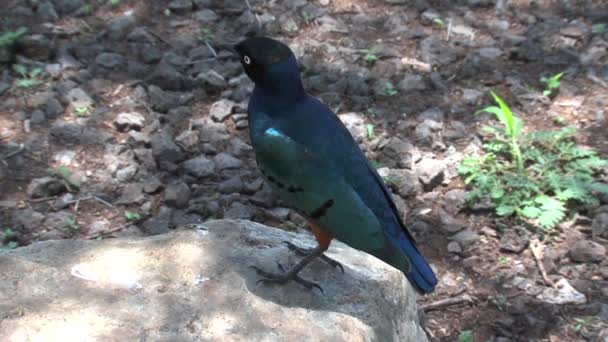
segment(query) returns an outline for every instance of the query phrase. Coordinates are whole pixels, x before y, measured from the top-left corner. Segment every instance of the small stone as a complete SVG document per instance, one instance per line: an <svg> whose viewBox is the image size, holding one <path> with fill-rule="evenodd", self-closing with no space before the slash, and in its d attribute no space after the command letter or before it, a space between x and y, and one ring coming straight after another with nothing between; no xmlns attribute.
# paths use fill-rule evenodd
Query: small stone
<svg viewBox="0 0 608 342"><path fill-rule="evenodd" d="M26 57L38 60L47 60L50 56L53 51L53 47L51 41L46 36L39 34L35 34L31 35L27 35L20 38L18 42L22 52Z"/></svg>
<svg viewBox="0 0 608 342"><path fill-rule="evenodd" d="M126 16L121 16L113 19L109 21L107 25L108 37L113 40L118 40L122 39L132 30L136 23L135 17L132 15L124 15Z"/></svg>
<svg viewBox="0 0 608 342"><path fill-rule="evenodd" d="M122 132L132 129L139 131L143 127L145 122L145 118L142 114L135 112L123 112L119 113L114 121L114 123L118 130Z"/></svg>
<svg viewBox="0 0 608 342"><path fill-rule="evenodd" d="M600 213L593 219L592 226L592 231L594 235L594 236L598 236L602 238L608 238L608 212L604 212L606 213Z"/></svg>
<svg viewBox="0 0 608 342"><path fill-rule="evenodd" d="M153 154L156 159L159 163L164 162L168 162L173 163L181 161L184 157L184 154L179 146L176 144L174 142L170 135L167 132L163 131L154 135L151 139L151 143Z"/></svg>
<svg viewBox="0 0 608 342"><path fill-rule="evenodd" d="M144 183L143 191L149 194L151 194L155 193L161 189L162 189L163 185L158 177L152 176L148 178L147 178Z"/></svg>
<svg viewBox="0 0 608 342"><path fill-rule="evenodd" d="M455 241L448 242L447 249L449 253L460 254L462 253L462 249L459 243Z"/></svg>
<svg viewBox="0 0 608 342"><path fill-rule="evenodd" d="M475 89L464 89L463 92L462 99L465 104L470 105L477 105L480 100L483 97L484 93Z"/></svg>
<svg viewBox="0 0 608 342"><path fill-rule="evenodd" d="M161 207L157 216L146 220L142 225L145 232L149 235L157 235L164 234L170 231L170 223L173 209L166 207Z"/></svg>
<svg viewBox="0 0 608 342"><path fill-rule="evenodd" d="M415 172L424 186L425 190L429 191L438 185L443 181L445 172L446 166L444 161L425 157L415 166Z"/></svg>
<svg viewBox="0 0 608 342"><path fill-rule="evenodd" d="M546 303L562 305L563 304L582 304L586 303L586 299L585 295L579 292L571 286L565 278L563 278L555 284L555 287L546 288L543 292L536 297L538 299Z"/></svg>
<svg viewBox="0 0 608 342"><path fill-rule="evenodd" d="M191 130L186 130L176 137L175 142L185 150L188 151L194 151L197 146L198 145L200 136L198 132Z"/></svg>
<svg viewBox="0 0 608 342"><path fill-rule="evenodd" d="M253 215L249 207L246 206L239 202L233 202L227 211L225 211L224 216L225 219L242 219L247 220L251 219Z"/></svg>
<svg viewBox="0 0 608 342"><path fill-rule="evenodd" d="M494 47L486 47L478 50L477 53L478 53L480 57L490 60L495 60L503 54L503 52L501 49Z"/></svg>
<svg viewBox="0 0 608 342"><path fill-rule="evenodd" d="M408 74L399 82L397 87L403 92L422 91L428 89L428 84L424 77L420 75L416 74Z"/></svg>
<svg viewBox="0 0 608 342"><path fill-rule="evenodd" d="M40 124L46 121L46 117L44 112L40 110L34 110L31 115L31 119L30 119L32 124Z"/></svg>
<svg viewBox="0 0 608 342"><path fill-rule="evenodd" d="M452 189L446 193L444 197L445 201L444 206L446 210L453 214L457 214L461 209L465 207L466 203L465 199L466 191L461 189Z"/></svg>
<svg viewBox="0 0 608 342"><path fill-rule="evenodd" d="M210 109L210 115L213 120L217 122L222 122L226 120L232 113L235 103L232 101L225 99L223 99L214 103L213 103Z"/></svg>
<svg viewBox="0 0 608 342"><path fill-rule="evenodd" d="M193 9L193 4L191 0L173 0L169 2L168 7L173 13L181 15L186 14L192 11Z"/></svg>
<svg viewBox="0 0 608 342"><path fill-rule="evenodd" d="M64 182L52 177L33 178L28 187L26 193L31 198L42 198L54 196L62 193L67 190Z"/></svg>
<svg viewBox="0 0 608 342"><path fill-rule="evenodd" d="M67 93L66 98L72 107L77 108L81 108L85 107L89 108L93 106L94 102L92 98L83 90L80 88L73 88Z"/></svg>
<svg viewBox="0 0 608 342"><path fill-rule="evenodd" d="M501 236L499 244L499 248L501 252L515 253L518 254L524 251L527 247L529 243L529 238L527 232L523 229L509 229Z"/></svg>
<svg viewBox="0 0 608 342"><path fill-rule="evenodd" d="M147 79L147 82L156 85L162 89L166 90L177 91L181 90L183 85L183 81L184 77L174 66L166 62L160 62L156 67L152 73Z"/></svg>
<svg viewBox="0 0 608 342"><path fill-rule="evenodd" d="M125 58L121 54L104 52L98 55L95 59L95 64L104 68L111 69L117 68L125 63Z"/></svg>
<svg viewBox="0 0 608 342"><path fill-rule="evenodd" d="M143 191L143 184L139 183L130 183L125 186L122 191L121 197L116 201L116 204L140 204L144 202L145 198Z"/></svg>
<svg viewBox="0 0 608 342"><path fill-rule="evenodd" d="M194 14L194 18L198 21L204 24L208 24L217 21L219 18L217 14L213 11L209 9L206 9L199 11Z"/></svg>
<svg viewBox="0 0 608 342"><path fill-rule="evenodd" d="M468 229L466 229L450 237L451 241L452 240L459 243L463 248L465 248L473 244L479 240L479 235L475 231Z"/></svg>
<svg viewBox="0 0 608 342"><path fill-rule="evenodd" d="M186 183L182 182L179 182L168 185L164 193L164 202L168 205L173 206L177 208L185 208L187 205L190 198L191 191Z"/></svg>
<svg viewBox="0 0 608 342"><path fill-rule="evenodd" d="M197 79L201 81L205 87L205 89L212 92L216 92L226 88L228 84L225 78L215 70L209 70L198 75Z"/></svg>
<svg viewBox="0 0 608 342"><path fill-rule="evenodd" d="M213 160L214 160L215 164L219 170L232 169L238 168L242 166L242 161L226 153L219 153L219 154L215 156Z"/></svg>
<svg viewBox="0 0 608 342"><path fill-rule="evenodd" d="M573 261L581 263L597 262L601 262L605 257L606 252L606 248L600 244L596 242L589 240L579 240L570 247L569 254L570 257Z"/></svg>
<svg viewBox="0 0 608 342"><path fill-rule="evenodd" d="M126 182L131 180L137 172L138 168L137 164L132 164L128 166L121 169L116 172L116 178L121 182Z"/></svg>
<svg viewBox="0 0 608 342"><path fill-rule="evenodd" d="M66 211L62 211L54 213L49 213L43 222L43 226L52 231L57 231L62 232L68 235L72 235L77 232L73 231L79 228L75 223L75 219L71 213Z"/></svg>
<svg viewBox="0 0 608 342"><path fill-rule="evenodd" d="M12 217L12 224L13 228L23 233L27 233L38 230L42 224L45 217L42 213L35 211L31 209L21 209L13 212Z"/></svg>
<svg viewBox="0 0 608 342"><path fill-rule="evenodd" d="M243 182L240 176L236 176L231 178L220 183L217 190L224 194L237 193L241 192L244 186Z"/></svg>
<svg viewBox="0 0 608 342"><path fill-rule="evenodd" d="M61 114L64 113L64 108L62 105L56 98L53 97L48 99L43 107L44 107L44 111L47 117L51 118L55 118Z"/></svg>
<svg viewBox="0 0 608 342"><path fill-rule="evenodd" d="M38 17L43 21L48 21L52 22L58 20L59 16L55 8L52 3L48 1L44 1L38 5L37 12Z"/></svg>
<svg viewBox="0 0 608 342"><path fill-rule="evenodd" d="M185 161L182 165L184 172L192 176L199 178L204 178L212 175L215 173L216 165L214 161L208 159L203 156L200 156L195 158Z"/></svg>

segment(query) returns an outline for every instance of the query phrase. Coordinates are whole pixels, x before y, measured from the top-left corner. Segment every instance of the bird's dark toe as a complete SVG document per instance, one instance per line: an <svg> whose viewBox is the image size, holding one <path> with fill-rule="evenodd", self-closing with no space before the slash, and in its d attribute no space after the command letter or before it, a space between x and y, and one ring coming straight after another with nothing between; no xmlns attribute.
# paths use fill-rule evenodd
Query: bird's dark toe
<svg viewBox="0 0 608 342"><path fill-rule="evenodd" d="M326 256L327 255L321 255L321 259L332 267L340 269L343 274L345 273L345 271L343 265L339 262Z"/></svg>
<svg viewBox="0 0 608 342"><path fill-rule="evenodd" d="M288 241L283 241L283 242L288 248L290 250L301 256L305 256L309 254L312 250L312 249L300 247Z"/></svg>

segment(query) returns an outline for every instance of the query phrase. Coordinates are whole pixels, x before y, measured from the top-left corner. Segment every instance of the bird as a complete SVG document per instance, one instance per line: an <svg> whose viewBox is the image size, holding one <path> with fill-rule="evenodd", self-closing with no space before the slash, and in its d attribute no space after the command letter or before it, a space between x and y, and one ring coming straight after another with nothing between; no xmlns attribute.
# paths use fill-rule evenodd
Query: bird
<svg viewBox="0 0 608 342"><path fill-rule="evenodd" d="M270 37L256 36L247 38L230 47L254 85L248 104L249 134L258 167L264 179L286 204L306 219L318 245L308 250L287 242L289 248L305 256L295 265L287 270L279 263L280 273L271 273L253 265L263 282L284 284L292 280L310 289L317 288L322 291L320 285L301 278L298 273L312 261L319 257L330 264L343 269L340 264L324 255L334 238L352 247L374 256L402 272L419 294L428 294L433 292L437 284L436 275L418 248L414 239L402 220L386 185L348 130L335 113L319 100L305 91L295 55L287 45Z"/></svg>

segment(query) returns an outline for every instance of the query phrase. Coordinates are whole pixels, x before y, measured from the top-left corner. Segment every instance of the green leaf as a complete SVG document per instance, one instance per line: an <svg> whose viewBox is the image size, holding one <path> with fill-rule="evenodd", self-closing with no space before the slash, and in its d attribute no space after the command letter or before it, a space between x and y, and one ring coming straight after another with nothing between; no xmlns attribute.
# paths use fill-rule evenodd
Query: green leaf
<svg viewBox="0 0 608 342"><path fill-rule="evenodd" d="M13 64L13 70L17 73L22 77L26 77L27 75L27 68L23 65L19 64L15 64L14 66Z"/></svg>
<svg viewBox="0 0 608 342"><path fill-rule="evenodd" d="M495 200L497 200L503 197L505 193L506 192L502 189L498 187L497 187L493 189L491 193L491 198Z"/></svg>
<svg viewBox="0 0 608 342"><path fill-rule="evenodd" d="M563 202L553 198L544 195L536 198L535 202L541 205L540 210L542 211L538 217L539 223L543 228L548 229L552 228L560 222L565 218L565 213L566 209Z"/></svg>
<svg viewBox="0 0 608 342"><path fill-rule="evenodd" d="M516 209L516 207L511 205L501 204L496 209L496 211L497 215L502 216L508 216L514 213Z"/></svg>
<svg viewBox="0 0 608 342"><path fill-rule="evenodd" d="M541 211L539 208L532 206L525 206L522 211L521 209L521 214L525 217L533 219L533 218L537 218L541 213Z"/></svg>
<svg viewBox="0 0 608 342"><path fill-rule="evenodd" d="M128 210L124 210L124 215L128 222L129 221L137 221L141 220L142 217L141 214L140 214L136 212L132 212Z"/></svg>
<svg viewBox="0 0 608 342"><path fill-rule="evenodd" d="M29 76L32 78L34 78L41 74L43 70L42 68L35 68L30 71Z"/></svg>
<svg viewBox="0 0 608 342"><path fill-rule="evenodd" d="M460 332L458 336L458 341L461 342L473 342L473 335L471 330L464 330Z"/></svg>
<svg viewBox="0 0 608 342"><path fill-rule="evenodd" d="M375 137L374 130L374 125L372 124L367 124L366 127L367 134L367 138L371 140L372 139Z"/></svg>

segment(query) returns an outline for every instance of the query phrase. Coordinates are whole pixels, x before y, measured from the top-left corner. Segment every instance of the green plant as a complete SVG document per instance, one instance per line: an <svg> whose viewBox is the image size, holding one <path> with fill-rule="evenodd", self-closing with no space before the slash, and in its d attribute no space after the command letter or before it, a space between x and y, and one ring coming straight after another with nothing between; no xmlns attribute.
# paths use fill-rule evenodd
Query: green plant
<svg viewBox="0 0 608 342"><path fill-rule="evenodd" d="M117 7L119 5L120 1L121 0L108 0L108 4L112 7Z"/></svg>
<svg viewBox="0 0 608 342"><path fill-rule="evenodd" d="M23 27L21 27L17 29L18 30L4 32L0 37L0 47L5 46L11 45L22 36L27 33L27 28Z"/></svg>
<svg viewBox="0 0 608 342"><path fill-rule="evenodd" d="M56 168L50 168L46 171L51 175L56 176L62 179L70 186L77 188L79 188L81 184L81 182L73 176L72 172L69 167L63 165Z"/></svg>
<svg viewBox="0 0 608 342"><path fill-rule="evenodd" d="M435 18L433 19L433 23L434 23L441 27L445 27L446 25L444 20L440 18Z"/></svg>
<svg viewBox="0 0 608 342"><path fill-rule="evenodd" d="M18 242L14 240L16 240L17 236L16 232L15 232L9 228L6 229L0 233L0 249L14 249L18 246Z"/></svg>
<svg viewBox="0 0 608 342"><path fill-rule="evenodd" d="M514 116L506 104L497 95L493 94L500 110L490 109L504 125L504 129L493 127L483 127L490 136L483 146L485 154L465 157L457 170L470 188L466 196L468 203L489 199L500 217L513 215L549 230L565 218L568 205L598 203L596 193L608 194L608 184L597 181L595 177L602 168L608 166L608 160L601 159L594 151L578 147L572 139L576 131L572 128L565 128L555 131L536 131L523 135L523 121Z"/></svg>
<svg viewBox="0 0 608 342"><path fill-rule="evenodd" d="M74 116L79 117L85 117L90 115L91 111L91 107L89 106L84 106L80 107L75 107L73 112Z"/></svg>
<svg viewBox="0 0 608 342"><path fill-rule="evenodd" d="M605 23L597 23L599 24L594 24L592 27L592 34L596 35L600 35L606 32L607 30L607 24Z"/></svg>
<svg viewBox="0 0 608 342"><path fill-rule="evenodd" d="M563 71L549 78L543 77L540 78L540 81L545 84L545 90L543 91L543 95L547 97L551 97L557 93L561 84L560 80L563 75Z"/></svg>
<svg viewBox="0 0 608 342"><path fill-rule="evenodd" d="M458 341L461 342L473 342L473 335L471 330L464 330L460 332L458 336Z"/></svg>
<svg viewBox="0 0 608 342"><path fill-rule="evenodd" d="M385 91L387 96L393 96L397 94L398 92L391 81L387 81L385 84Z"/></svg>
<svg viewBox="0 0 608 342"><path fill-rule="evenodd" d="M214 36L214 35L213 31L209 28L205 27L201 27L199 31L199 40L205 42L207 42L213 40Z"/></svg>
<svg viewBox="0 0 608 342"><path fill-rule="evenodd" d="M136 212L132 212L128 210L125 210L124 213L126 220L130 222L137 221L141 220L142 216L141 214Z"/></svg>
<svg viewBox="0 0 608 342"><path fill-rule="evenodd" d="M28 70L26 66L18 64L13 65L13 70L18 74L20 78L15 81L16 86L20 88L27 88L35 86L40 84L43 82L39 78L43 70L40 68L35 68Z"/></svg>
<svg viewBox="0 0 608 342"><path fill-rule="evenodd" d="M366 130L367 138L370 140L374 138L375 137L374 126L373 124L367 124L366 126Z"/></svg>
<svg viewBox="0 0 608 342"><path fill-rule="evenodd" d="M80 230L81 228L77 221L74 217L68 217L65 222L65 227L72 236L77 234Z"/></svg>
<svg viewBox="0 0 608 342"><path fill-rule="evenodd" d="M574 322L575 321L572 325L572 330L575 332L579 332L585 328L591 325L592 325L593 321L597 321L599 317L595 316L584 316L586 317L574 318Z"/></svg>
<svg viewBox="0 0 608 342"><path fill-rule="evenodd" d="M364 54L364 60L369 64L374 64L379 58L377 55L378 52L376 48L372 48L370 49L363 49L362 51Z"/></svg>

